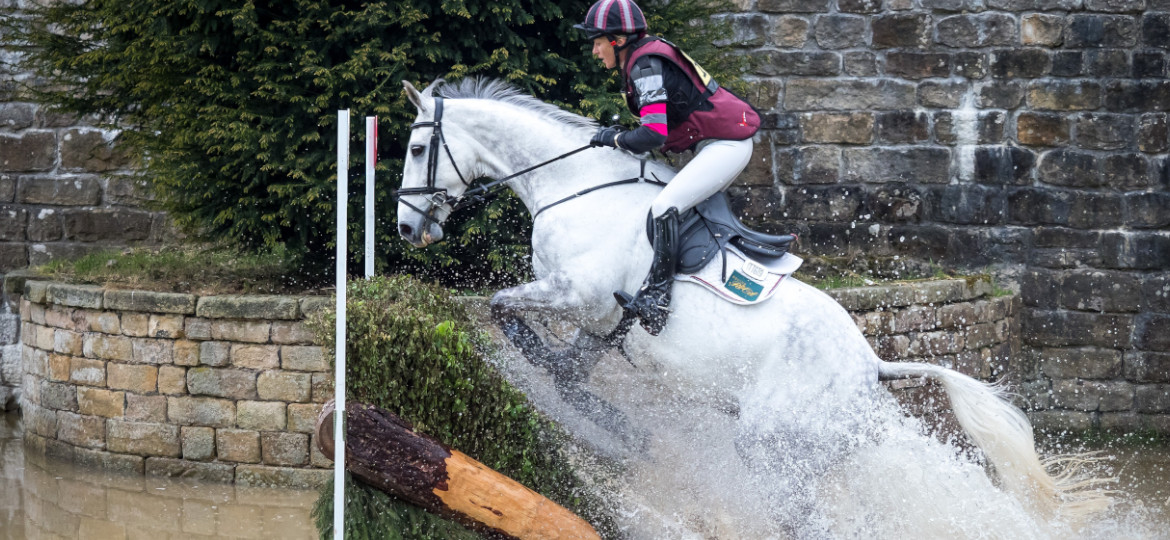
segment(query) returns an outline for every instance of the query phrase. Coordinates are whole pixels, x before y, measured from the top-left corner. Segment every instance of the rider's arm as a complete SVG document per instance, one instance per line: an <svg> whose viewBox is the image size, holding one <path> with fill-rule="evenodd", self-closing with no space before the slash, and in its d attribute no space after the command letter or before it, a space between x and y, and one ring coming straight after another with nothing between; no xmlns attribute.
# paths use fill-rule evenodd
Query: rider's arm
<svg viewBox="0 0 1170 540"><path fill-rule="evenodd" d="M634 130L621 134L617 142L620 147L635 153L642 153L659 148L666 142L668 133L666 108L668 97L665 78L664 61L653 56L647 55L638 58L630 71L631 82L637 95L637 102L640 108L641 126Z"/></svg>

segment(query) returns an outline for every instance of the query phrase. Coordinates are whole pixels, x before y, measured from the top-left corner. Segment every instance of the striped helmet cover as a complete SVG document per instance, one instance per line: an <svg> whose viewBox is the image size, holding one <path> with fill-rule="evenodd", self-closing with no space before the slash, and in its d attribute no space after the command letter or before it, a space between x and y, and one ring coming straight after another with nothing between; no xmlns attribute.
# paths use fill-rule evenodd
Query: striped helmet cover
<svg viewBox="0 0 1170 540"><path fill-rule="evenodd" d="M640 7L631 0L599 0L591 6L586 16L584 23L575 27L594 33L625 34L632 34L644 31L646 27L645 17Z"/></svg>

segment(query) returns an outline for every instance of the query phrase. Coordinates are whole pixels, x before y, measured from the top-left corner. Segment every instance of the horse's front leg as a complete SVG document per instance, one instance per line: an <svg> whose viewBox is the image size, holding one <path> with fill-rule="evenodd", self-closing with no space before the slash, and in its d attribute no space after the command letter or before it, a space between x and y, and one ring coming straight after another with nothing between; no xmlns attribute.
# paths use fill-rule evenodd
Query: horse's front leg
<svg viewBox="0 0 1170 540"><path fill-rule="evenodd" d="M500 291L494 295L490 303L493 320L499 326L506 337L518 348L528 361L549 371L559 395L576 410L590 420L620 437L628 444L640 445L644 442L630 427L625 415L610 404L585 388L589 373L610 346L607 342L588 333L584 328L569 347L556 350L551 349L520 315L525 312L536 313L558 320L572 323L580 328L596 321L580 318L593 316L604 317L606 309L597 309L586 302L572 288L565 277L553 276L544 279Z"/></svg>

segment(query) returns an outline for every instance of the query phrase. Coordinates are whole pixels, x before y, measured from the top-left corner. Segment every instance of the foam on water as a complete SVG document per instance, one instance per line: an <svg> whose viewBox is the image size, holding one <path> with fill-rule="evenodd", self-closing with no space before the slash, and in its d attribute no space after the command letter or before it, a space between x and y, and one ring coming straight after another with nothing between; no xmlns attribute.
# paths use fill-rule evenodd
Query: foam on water
<svg viewBox="0 0 1170 540"><path fill-rule="evenodd" d="M1123 492L1108 514L1081 525L1045 521L1031 514L1018 500L998 489L980 462L978 452L966 452L931 437L917 419L906 417L891 397L882 395L860 423L845 424L832 417L823 418L825 440L845 440L851 450L828 470L796 489L812 490L812 506L800 503L772 472L782 460L802 461L799 441L778 441L766 458L737 447L735 405L693 389L686 395L677 394L669 381L658 380L654 365L633 367L620 357L608 356L594 369L588 388L624 413L637 442L630 444L593 424L559 398L548 376L517 357L502 361L507 376L533 399L536 405L567 428L588 452L582 453L580 471L617 513L621 536L630 539L899 538L1043 539L1052 538L1166 538L1165 517L1126 498ZM851 425L851 433L839 433L834 425Z"/></svg>

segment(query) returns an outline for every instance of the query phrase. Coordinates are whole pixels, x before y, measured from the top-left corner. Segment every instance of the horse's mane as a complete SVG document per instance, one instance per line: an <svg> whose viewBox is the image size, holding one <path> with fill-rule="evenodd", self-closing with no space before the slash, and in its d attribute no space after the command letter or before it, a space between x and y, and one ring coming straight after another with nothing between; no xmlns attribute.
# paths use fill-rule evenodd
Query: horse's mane
<svg viewBox="0 0 1170 540"><path fill-rule="evenodd" d="M444 98L463 98L492 100L510 104L535 112L552 120L577 128L597 129L597 121L565 110L524 93L515 86L500 79L477 77L469 77L454 83L441 82L437 86L437 93Z"/></svg>

